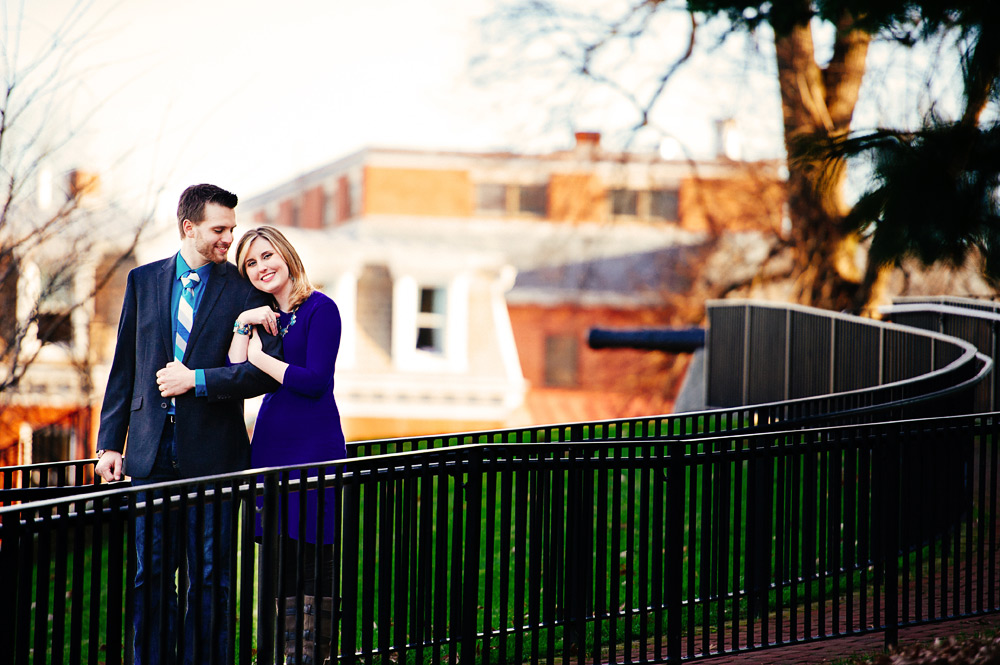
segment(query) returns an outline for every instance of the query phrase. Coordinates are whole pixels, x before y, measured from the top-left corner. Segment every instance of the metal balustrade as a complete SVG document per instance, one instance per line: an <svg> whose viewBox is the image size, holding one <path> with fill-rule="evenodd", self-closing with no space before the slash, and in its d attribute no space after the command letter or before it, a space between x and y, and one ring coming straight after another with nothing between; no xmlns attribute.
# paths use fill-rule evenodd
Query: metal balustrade
<svg viewBox="0 0 1000 665"><path fill-rule="evenodd" d="M798 387L832 380L841 392L696 413L352 444L353 458L329 466L268 469L161 485L164 498L145 503L137 489L91 485L35 489L33 479L48 478L60 465L3 469L0 510L0 637L14 663L131 663L131 609L134 605L134 519L139 515L194 510L193 526L180 519L176 538L203 527L204 515L230 511L237 523L231 601L200 620L216 627L228 621L231 651L238 663L271 662L285 635L275 615L275 599L306 592L284 588L275 571L302 563L302 551L290 562L277 546L276 527L285 507L312 492L336 493L333 618L336 662L594 662L679 662L718 654L882 631L890 644L902 626L999 611L997 592L1000 457L997 414L946 415L974 411L978 387L993 363L968 342L884 323L852 333L839 317L785 316L821 334L840 333L842 357L857 358L847 339L880 346L881 383L869 391L859 386L875 373L840 370L803 378ZM811 350L786 324L786 347ZM712 322L709 343L719 343L726 324ZM752 321L758 314L726 309L719 314ZM259 545L254 539L253 524L259 514L265 529ZM775 330L768 311L752 329ZM756 369L765 358L748 358L743 344L743 366ZM36 501L32 489L53 493ZM920 366L922 352L935 357Z"/></svg>
<svg viewBox="0 0 1000 665"><path fill-rule="evenodd" d="M274 570L294 563L279 560L273 526L258 547L249 526L259 498L269 525L284 501L300 501L307 489L337 492L334 632L340 662L394 658L402 662L522 662L535 659L591 662L596 653L615 661L659 662L883 630L890 640L901 625L997 611L997 422L993 415L631 444L590 442L506 445L481 444L347 460L319 479L302 478L307 467L229 475L164 486L172 493L156 506L137 501L137 488L4 507L0 573L5 593L0 638L12 648L13 662L126 662L133 568L130 525L138 514L171 510L235 511L242 523L236 561L231 635L239 663L252 663L253 648L266 655L283 641L284 625L275 625L274 598L296 595L273 580ZM181 520L175 538L184 538L188 522ZM226 621L221 612L202 621Z"/></svg>
<svg viewBox="0 0 1000 665"><path fill-rule="evenodd" d="M972 343L981 353L995 358L1000 350L1000 304L952 298L942 300L940 304L907 300L879 310L887 319L909 327L933 331ZM994 372L988 381L983 381L976 389L976 411L991 411L1000 407L1000 373Z"/></svg>
<svg viewBox="0 0 1000 665"><path fill-rule="evenodd" d="M738 300L710 301L707 306L709 324L707 340L707 403L716 407L783 402L825 405L827 414L839 414L857 404L884 404L908 396L932 393L946 385L955 385L955 374L967 379L980 349L968 341L944 334L795 305Z"/></svg>

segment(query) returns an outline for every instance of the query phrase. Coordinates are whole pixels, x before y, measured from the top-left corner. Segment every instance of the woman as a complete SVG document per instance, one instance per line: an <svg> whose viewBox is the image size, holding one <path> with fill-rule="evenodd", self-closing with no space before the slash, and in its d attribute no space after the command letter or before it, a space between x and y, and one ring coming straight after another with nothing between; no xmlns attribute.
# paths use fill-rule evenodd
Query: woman
<svg viewBox="0 0 1000 665"><path fill-rule="evenodd" d="M229 358L232 363L248 361L281 383L279 390L265 395L252 436L251 461L254 468L316 463L347 457L345 440L333 392L334 370L341 337L341 319L335 302L311 286L298 253L279 230L266 225L247 231L238 243L236 257L238 270L255 288L272 296L277 312L265 306L241 313L235 323ZM279 527L283 562L297 561L297 540L303 539L305 591L304 624L306 638L315 632L316 615L321 611L324 619L319 630L321 661L328 655L332 601L332 544L335 533L336 493L330 487L324 491L322 591L316 589L315 551L317 526L317 491L308 491L305 534L299 533L299 497L290 497L287 507L287 524ZM296 598L295 583L296 565L283 565L283 581L286 634L294 635ZM284 362L263 352L260 336L252 333L254 326L261 326L282 339ZM285 639L285 654L294 660L295 639ZM303 654L313 655L313 639L303 639ZM259 516L256 532L261 535Z"/></svg>

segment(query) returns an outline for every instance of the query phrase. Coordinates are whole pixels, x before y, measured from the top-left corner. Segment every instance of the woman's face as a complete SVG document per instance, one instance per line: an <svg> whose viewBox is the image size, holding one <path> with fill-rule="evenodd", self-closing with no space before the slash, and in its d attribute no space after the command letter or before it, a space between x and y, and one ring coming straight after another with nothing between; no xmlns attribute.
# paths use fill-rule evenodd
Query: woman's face
<svg viewBox="0 0 1000 665"><path fill-rule="evenodd" d="M254 287L263 292L270 294L280 301L282 296L290 294L292 286L288 266L268 240L258 237L251 242L244 260L244 271Z"/></svg>

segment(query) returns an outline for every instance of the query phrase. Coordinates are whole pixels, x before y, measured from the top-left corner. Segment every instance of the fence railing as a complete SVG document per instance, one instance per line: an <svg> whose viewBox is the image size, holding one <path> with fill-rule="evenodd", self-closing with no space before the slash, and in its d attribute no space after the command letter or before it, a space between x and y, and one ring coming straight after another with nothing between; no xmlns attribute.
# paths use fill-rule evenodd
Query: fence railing
<svg viewBox="0 0 1000 665"><path fill-rule="evenodd" d="M979 397L970 404L967 393L970 387L983 394L982 379L991 373L994 346L979 344L975 336L961 335L962 325L952 326L953 337L809 308L744 301L710 301L709 363L706 371L710 400L716 407L708 411L423 436L348 442L348 456L354 457L482 443L544 443L564 441L627 441L656 438L680 438L716 432L735 432L824 423L868 422L929 414L928 409L944 414L987 410ZM0 467L0 505L75 493L74 487L93 489L92 459L66 462ZM847 370L815 370L812 363L826 367L856 364L870 369L855 372L854 383L829 382L829 377L847 374ZM800 371L809 376L826 373L822 381L811 378L795 379L796 384L814 384L818 394L798 395L804 389L791 390L789 375ZM857 376L873 377L872 366L889 367L876 373L880 383L857 382ZM835 347L851 350L836 356L830 351ZM1000 374L993 373L992 382L1000 381ZM718 407L726 401L739 406ZM822 391L823 386L840 390Z"/></svg>
<svg viewBox="0 0 1000 665"><path fill-rule="evenodd" d="M336 496L330 523L320 501L315 523L332 525L334 654L336 662L535 662L559 657L568 662L676 662L718 654L884 630L887 644L908 624L997 612L999 416L986 414L899 420L917 405L926 413L970 411L976 383L990 372L991 362L968 344L915 330L917 349L929 338L943 364L888 386L877 400L862 397L864 390L719 411L359 443L354 457L331 466L269 469L160 485L161 498L147 502L139 489L88 485L46 489L45 501L24 493L36 478L51 478L52 467L7 469L0 500L0 521L0 636L15 663L131 663L131 612L148 599L134 592L136 518L193 511L194 520L178 520L174 538L201 533L207 516L231 515L234 522L233 594L200 619L209 627L228 627L229 652L238 663L270 662L283 645L285 628L276 615L275 599L306 594L300 575L292 589L276 571L303 568L305 549L290 553L277 546L277 523L315 492ZM910 343L906 329L894 327L879 343Z"/></svg>
<svg viewBox="0 0 1000 665"><path fill-rule="evenodd" d="M883 630L891 641L899 626L997 611L998 415L991 415L643 443L573 442L516 445L482 444L348 460L310 481L305 468L279 469L168 484L161 504L139 502L136 488L0 508L0 582L5 590L0 634L15 662L128 662L131 608L135 602L130 581L135 569L132 524L137 516L174 510L232 511L241 526L233 559L235 591L228 614L221 605L202 621L227 622L237 663L263 662L284 640L285 625L276 623L274 599L296 595L275 579L275 571L297 563L280 559L274 526L282 506L304 500L306 490L336 493L333 594L337 661L463 662L502 663L562 657L566 662L591 662L598 654L612 662L673 660ZM259 547L252 536L255 512L266 526ZM174 538L183 539L199 524L180 520Z"/></svg>
<svg viewBox="0 0 1000 665"><path fill-rule="evenodd" d="M841 399L849 403L876 405L898 400L902 395L915 396L937 392L942 386L955 383L955 374L968 378L977 350L972 343L946 335L807 307L750 301L730 300L707 303L709 321L706 375L708 404L718 407L796 401L821 396L826 400ZM830 413L844 410L833 407Z"/></svg>
<svg viewBox="0 0 1000 665"><path fill-rule="evenodd" d="M888 320L910 327L933 331L971 343L983 354L996 358L1000 349L1000 304L953 298L947 300L945 304L910 302L896 304L879 310ZM1000 408L1000 373L994 372L989 380L983 381L976 390L975 405L977 411L990 411Z"/></svg>

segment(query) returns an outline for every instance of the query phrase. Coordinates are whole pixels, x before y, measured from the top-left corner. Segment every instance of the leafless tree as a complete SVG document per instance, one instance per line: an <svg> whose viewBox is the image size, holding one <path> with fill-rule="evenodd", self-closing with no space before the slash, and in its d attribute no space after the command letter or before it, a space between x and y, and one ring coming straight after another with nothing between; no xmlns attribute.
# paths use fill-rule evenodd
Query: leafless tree
<svg viewBox="0 0 1000 665"><path fill-rule="evenodd" d="M75 64L90 44L104 16L94 16L93 1L79 1L52 29L41 36L25 17L23 4L0 1L0 266L0 411L15 398L28 371L39 359L47 346L61 346L65 364L78 370L80 390L90 394L90 345L71 343L75 331L88 329L95 297L132 257L141 233L152 219L152 204L146 214L133 215L102 186L100 176L78 164L74 142L101 109L102 102L81 110L74 95L84 73Z"/></svg>
<svg viewBox="0 0 1000 665"><path fill-rule="evenodd" d="M712 0L633 0L569 3L558 0L514 0L486 20L486 45L473 67L484 83L518 81L549 80L541 103L558 109L555 122L570 122L596 90L604 91L600 104L624 104L631 109L633 121L620 129L623 145L646 132L669 137L668 129L657 124L665 109L686 101L675 96L671 84L701 57L710 56L715 70L738 71L742 60L746 79L768 80L777 103L769 106L772 124L783 139L787 168L787 215L791 223L787 234L770 237L769 258L779 258L781 272L763 267L743 284L727 284L726 289L744 290L752 284L783 279L788 296L802 303L842 310L862 310L869 306L881 276L863 262L864 236L844 222L851 208L845 197L847 161L818 155L809 142L841 138L850 133L865 79L869 47L878 40L905 45L920 43L941 49L947 45L955 62L963 55L948 19L937 16L932 2L914 11L914 3L885 3L875 12L864 2L849 0L821 3L799 0L780 3ZM703 59L701 72L714 72ZM772 93L764 90L753 103Z"/></svg>

